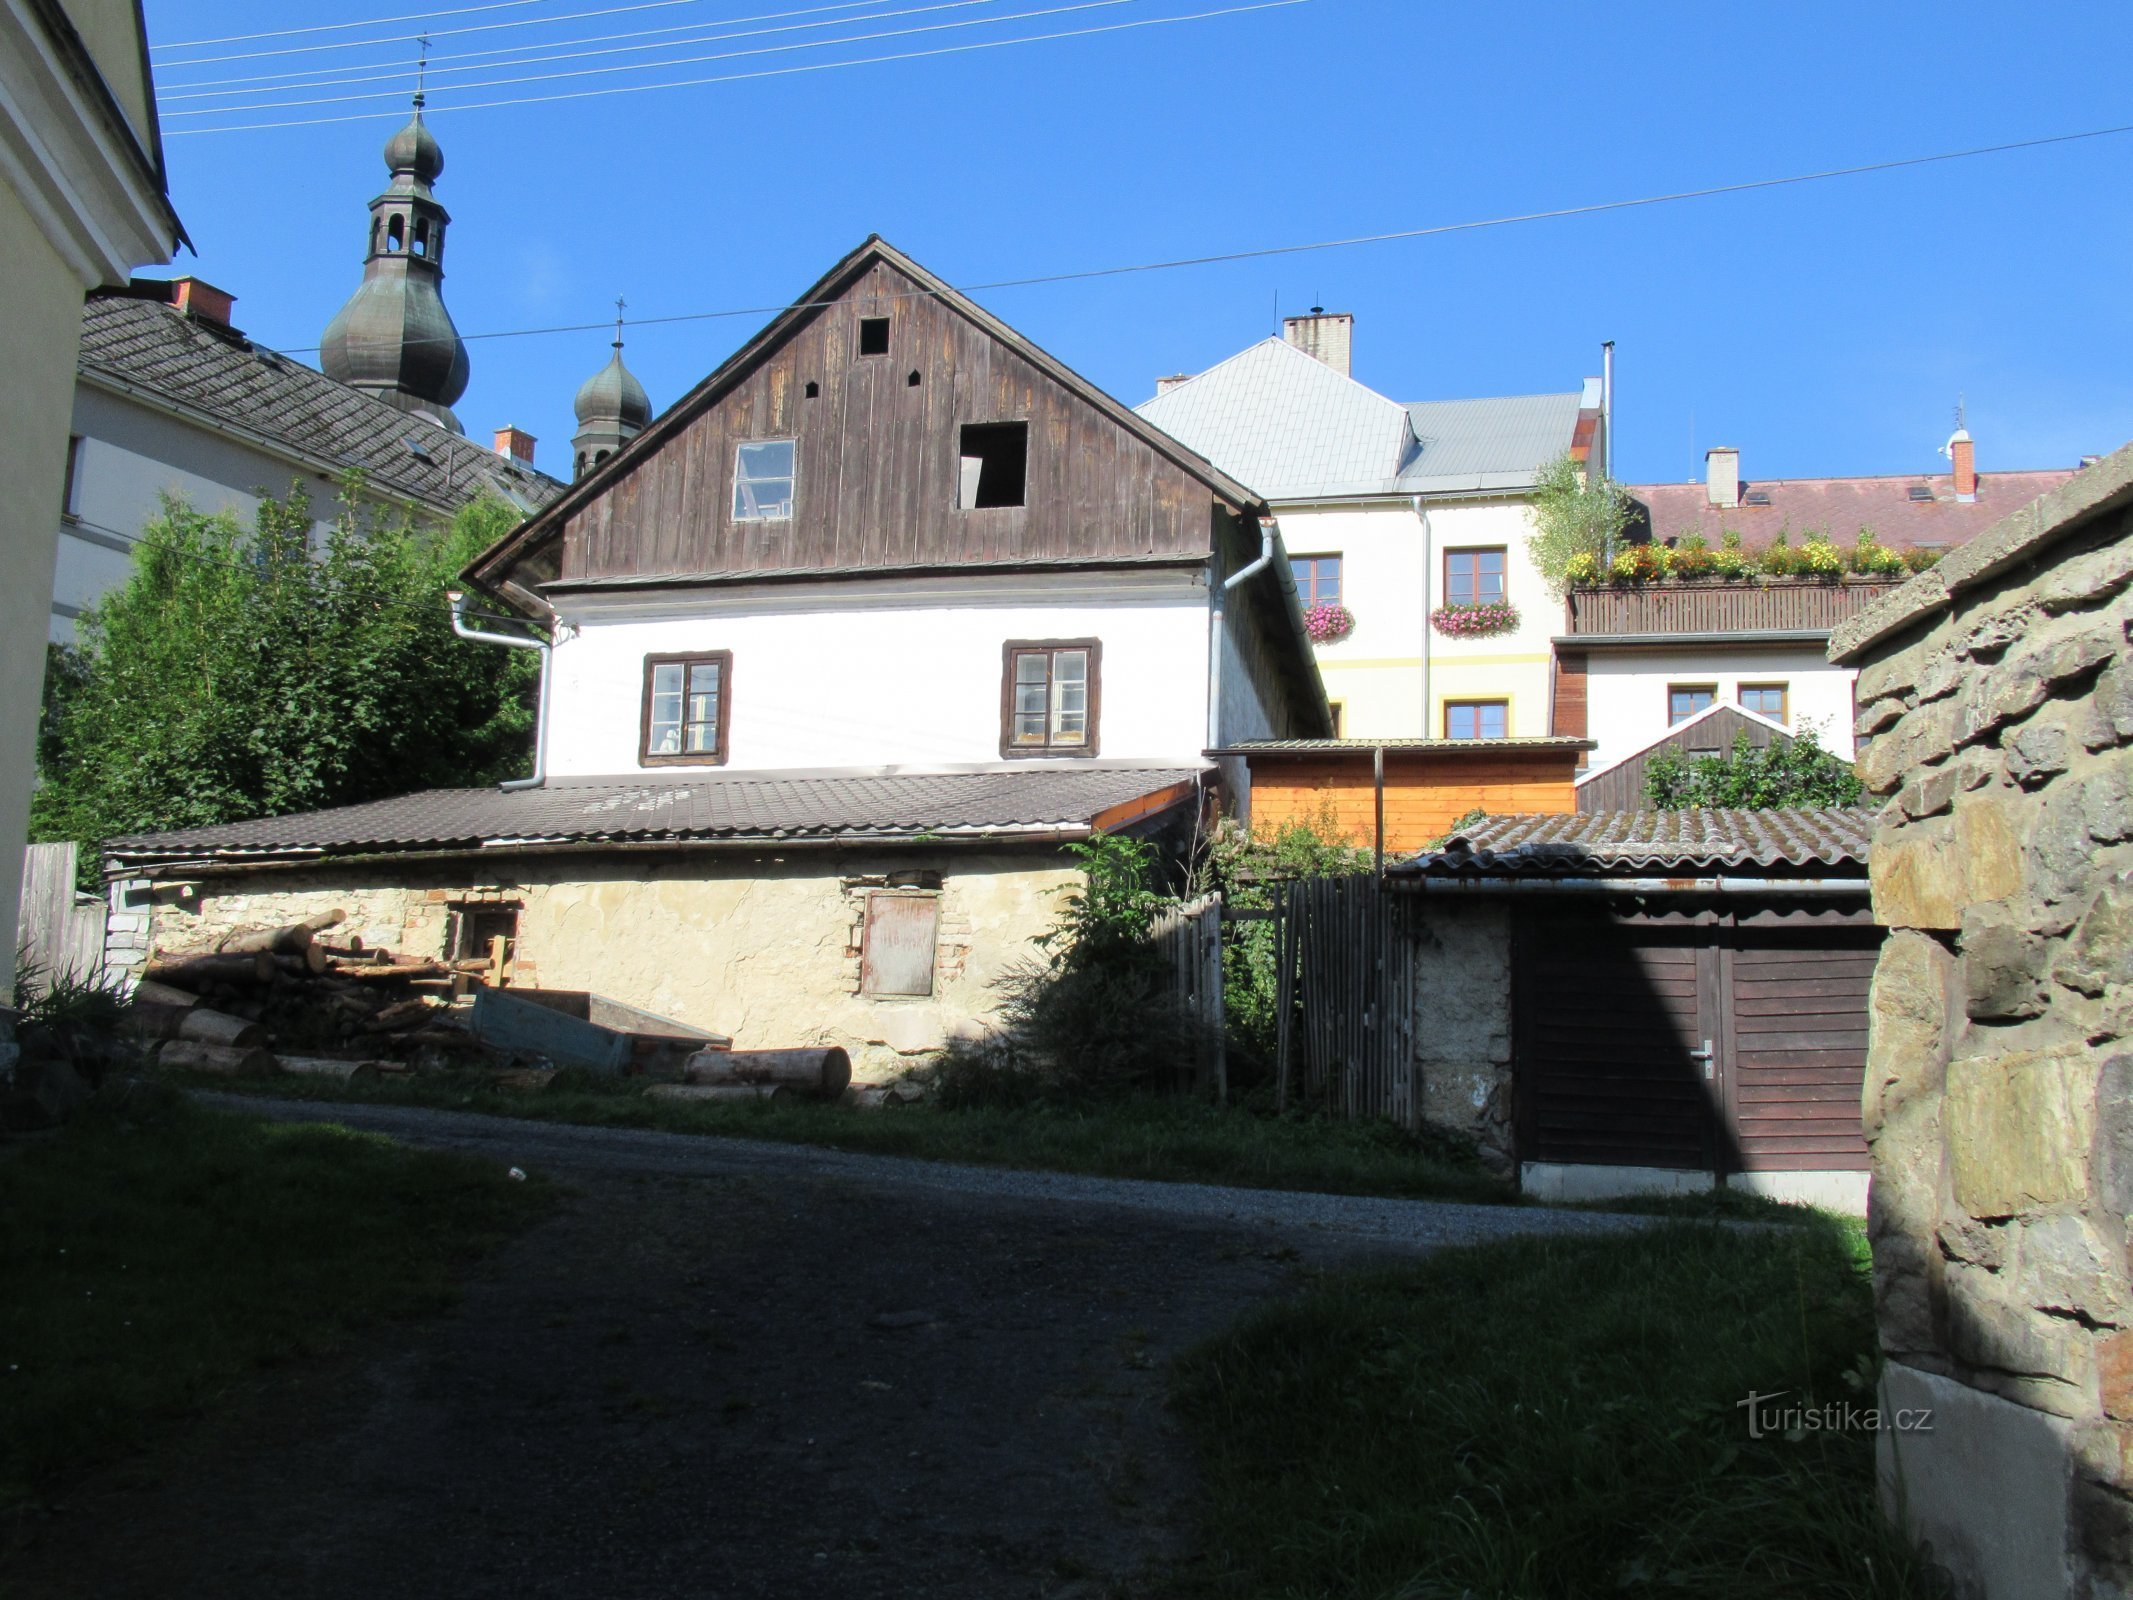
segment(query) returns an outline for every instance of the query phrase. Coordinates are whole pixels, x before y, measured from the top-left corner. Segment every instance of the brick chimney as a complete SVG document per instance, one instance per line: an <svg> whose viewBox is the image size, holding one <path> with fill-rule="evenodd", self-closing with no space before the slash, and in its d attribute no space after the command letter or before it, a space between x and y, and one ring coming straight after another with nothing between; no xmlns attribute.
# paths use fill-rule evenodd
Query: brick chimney
<svg viewBox="0 0 2133 1600"><path fill-rule="evenodd" d="M493 446L496 454L530 468L534 465L536 437L512 424L495 429Z"/></svg>
<svg viewBox="0 0 2133 1600"><path fill-rule="evenodd" d="M1165 393L1178 386L1191 380L1194 374L1174 374L1160 377L1156 380L1158 396Z"/></svg>
<svg viewBox="0 0 2133 1600"><path fill-rule="evenodd" d="M1283 318L1285 341L1345 376L1351 375L1353 319L1352 314L1324 312L1323 307L1313 307L1308 315Z"/></svg>
<svg viewBox="0 0 2133 1600"><path fill-rule="evenodd" d="M1974 458L1974 443L1966 428L1958 427L1948 440L1947 453L1951 459L1954 492L1958 501L1968 503L1977 499L1978 479Z"/></svg>
<svg viewBox="0 0 2133 1600"><path fill-rule="evenodd" d="M194 277L187 276L170 280L170 300L177 309L194 319L225 328L232 327L231 318L235 296Z"/></svg>
<svg viewBox="0 0 2133 1600"><path fill-rule="evenodd" d="M1707 450L1707 505L1716 508L1735 508L1741 504L1741 486L1739 468L1739 450L1735 447L1719 446Z"/></svg>

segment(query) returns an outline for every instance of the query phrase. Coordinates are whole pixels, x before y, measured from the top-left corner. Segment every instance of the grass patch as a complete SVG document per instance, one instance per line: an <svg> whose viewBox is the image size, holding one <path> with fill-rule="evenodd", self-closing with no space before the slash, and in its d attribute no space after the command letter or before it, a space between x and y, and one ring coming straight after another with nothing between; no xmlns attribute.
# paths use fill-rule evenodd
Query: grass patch
<svg viewBox="0 0 2133 1600"><path fill-rule="evenodd" d="M379 1319L432 1311L451 1300L455 1267L528 1223L551 1203L542 1184L512 1182L490 1161L404 1149L378 1137L320 1125L269 1124L194 1107L166 1094L133 1096L118 1110L100 1101L55 1139L0 1154L0 1497L0 1509L36 1495L69 1473L130 1447L248 1371L328 1349L345 1331Z"/></svg>
<svg viewBox="0 0 2133 1600"><path fill-rule="evenodd" d="M196 1086L300 1099L419 1105L566 1123L655 1129L825 1146L854 1152L1118 1177L1372 1195L1515 1204L1515 1192L1449 1141L1418 1137L1387 1123L1355 1123L1295 1115L1279 1117L1174 1098L1148 1097L1074 1104L945 1109L925 1103L890 1110L775 1102L711 1104L646 1099L640 1082L572 1073L535 1095L472 1088L443 1073L348 1086L298 1080L242 1085L203 1079Z"/></svg>
<svg viewBox="0 0 2133 1600"><path fill-rule="evenodd" d="M1186 1595L1522 1600L1607 1594L1751 1597L1924 1597L1935 1593L1913 1553L1882 1526L1873 1495L1873 1436L1864 1431L1750 1439L1741 1402L1750 1392L1871 1406L1875 1338L1861 1236L1831 1220L1796 1228L1746 1230L1676 1222L1625 1238L1530 1240L1445 1252L1415 1266L1336 1278L1190 1355L1178 1367L1176 1401L1202 1449L1210 1493L1205 1556L1179 1580Z"/></svg>

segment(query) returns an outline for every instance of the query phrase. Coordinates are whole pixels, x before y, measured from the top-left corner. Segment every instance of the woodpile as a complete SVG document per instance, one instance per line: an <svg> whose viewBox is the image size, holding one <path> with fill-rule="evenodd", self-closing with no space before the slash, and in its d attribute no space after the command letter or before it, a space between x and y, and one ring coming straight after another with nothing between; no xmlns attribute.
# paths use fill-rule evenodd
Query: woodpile
<svg viewBox="0 0 2133 1600"><path fill-rule="evenodd" d="M765 1090L781 1088L799 1097L829 1101L839 1100L852 1083L848 1052L839 1047L769 1051L704 1050L688 1058L682 1073L684 1086ZM747 1098L751 1096L736 1094L725 1098Z"/></svg>
<svg viewBox="0 0 2133 1600"><path fill-rule="evenodd" d="M280 1073L352 1083L437 1067L489 1068L496 1086L529 1090L544 1087L553 1072L532 1068L483 1043L460 1025L449 1002L472 974L490 971L491 962L434 962L364 945L360 939L329 942L347 914L338 908L291 925L236 931L215 948L151 959L128 1012L136 1033L161 1067L237 1077Z"/></svg>

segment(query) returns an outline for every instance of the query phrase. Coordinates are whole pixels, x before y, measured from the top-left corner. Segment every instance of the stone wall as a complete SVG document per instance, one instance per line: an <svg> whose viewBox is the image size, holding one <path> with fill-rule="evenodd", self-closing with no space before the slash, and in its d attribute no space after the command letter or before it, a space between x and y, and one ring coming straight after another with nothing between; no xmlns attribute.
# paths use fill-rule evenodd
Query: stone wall
<svg viewBox="0 0 2133 1600"><path fill-rule="evenodd" d="M518 910L515 981L528 986L585 990L728 1035L743 1049L838 1044L849 1050L861 1081L881 1079L995 1015L994 980L1015 963L1037 955L1032 940L1056 922L1059 891L1079 878L1053 850L907 850L869 852L796 851L780 858L702 852L522 858L513 863L386 863L214 875L153 886L153 942L159 955L209 947L236 929L280 925L335 907L349 912L335 936L431 958L445 954L455 909L507 906ZM868 895L881 892L939 896L934 994L921 998L870 997L860 992L860 943Z"/></svg>
<svg viewBox="0 0 2133 1600"><path fill-rule="evenodd" d="M1412 909L1416 956L1417 1006L1416 1053L1426 1123L1474 1139L1491 1165L1508 1171L1512 1162L1511 907L1507 902L1474 901L1429 903L1416 896Z"/></svg>
<svg viewBox="0 0 2133 1600"><path fill-rule="evenodd" d="M2133 1206L2133 799L2133 446L1963 548L1836 636L1832 656L1859 664L1859 774L1881 808L1870 862L1876 918L1890 929L1875 976L1863 1115L1874 1158L1869 1220L1889 1403L1934 1410L1932 1431L1882 1435L1885 1495L1969 1595L2123 1596L2133 1591L2133 1311L2127 1217Z"/></svg>

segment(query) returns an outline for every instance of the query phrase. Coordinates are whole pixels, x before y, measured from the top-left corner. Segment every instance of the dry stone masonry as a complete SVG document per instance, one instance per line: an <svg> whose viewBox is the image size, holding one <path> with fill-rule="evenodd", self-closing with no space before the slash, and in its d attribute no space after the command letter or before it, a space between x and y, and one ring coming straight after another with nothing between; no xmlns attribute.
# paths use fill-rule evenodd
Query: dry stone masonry
<svg viewBox="0 0 2133 1600"><path fill-rule="evenodd" d="M1890 930L1876 971L1863 1116L1874 1159L1870 1224L1888 1406L1931 1411L1930 1429L1882 1434L1884 1496L1970 1596L2133 1595L2133 1075L2133 446L2128 446L1973 541L1838 631L1831 657L1858 666L1859 773L1880 808L1870 864L1876 918Z"/></svg>

